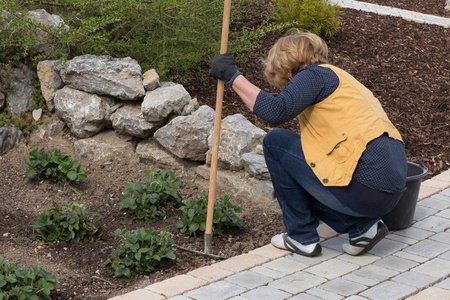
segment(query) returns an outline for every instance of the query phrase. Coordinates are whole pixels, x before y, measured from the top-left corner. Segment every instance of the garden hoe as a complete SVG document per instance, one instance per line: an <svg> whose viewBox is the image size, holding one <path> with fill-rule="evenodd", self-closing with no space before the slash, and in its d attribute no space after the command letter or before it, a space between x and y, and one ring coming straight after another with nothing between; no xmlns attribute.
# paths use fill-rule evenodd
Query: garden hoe
<svg viewBox="0 0 450 300"><path fill-rule="evenodd" d="M220 136L221 127L222 107L224 88L224 82L218 79L215 118L214 128L213 143L211 163L208 202L207 217L205 235L205 253L209 255L211 251L212 231L213 219L215 195L218 156ZM231 0L225 0L224 5L221 44L220 53L223 54L227 52L228 36L231 7Z"/></svg>

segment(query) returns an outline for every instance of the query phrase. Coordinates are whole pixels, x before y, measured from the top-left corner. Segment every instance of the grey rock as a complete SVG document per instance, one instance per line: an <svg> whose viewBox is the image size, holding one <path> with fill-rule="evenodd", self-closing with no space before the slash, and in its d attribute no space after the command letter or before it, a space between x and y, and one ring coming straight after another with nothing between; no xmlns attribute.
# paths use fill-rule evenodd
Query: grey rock
<svg viewBox="0 0 450 300"><path fill-rule="evenodd" d="M42 95L46 101L46 104L49 111L54 112L54 106L53 99L57 90L63 87L63 82L59 74L62 67L60 60L48 60L44 61L40 61L37 66L37 74L40 81Z"/></svg>
<svg viewBox="0 0 450 300"><path fill-rule="evenodd" d="M62 68L60 73L64 83L73 88L90 93L102 95L107 95L124 100L136 100L144 97L145 93L141 69L137 61L131 58L114 58L107 56L84 55L76 57L71 60L66 62Z"/></svg>
<svg viewBox="0 0 450 300"><path fill-rule="evenodd" d="M160 85L159 76L156 71L155 69L151 69L143 74L143 84L146 91L151 91L159 87Z"/></svg>
<svg viewBox="0 0 450 300"><path fill-rule="evenodd" d="M108 98L76 90L66 86L62 89L57 91L54 98L55 110L58 117L64 120L75 136L82 138L90 137L100 132L106 127L110 125L111 111L111 107L115 104L112 100Z"/></svg>
<svg viewBox="0 0 450 300"><path fill-rule="evenodd" d="M21 67L15 68L13 70L13 76L9 77L9 82L12 88L8 90L6 99L9 110L14 116L19 116L21 112L25 112L33 106L32 99L32 95L35 89L32 82L32 78L34 74L34 72L31 68L26 65L22 65Z"/></svg>
<svg viewBox="0 0 450 300"><path fill-rule="evenodd" d="M0 109L1 109L5 106L6 98L5 94L1 92L0 93Z"/></svg>
<svg viewBox="0 0 450 300"><path fill-rule="evenodd" d="M229 116L223 119L221 123L221 127L219 147L218 158L218 163L221 167L236 170L243 169L244 167L241 161L242 154L253 152L257 152L261 145L266 132L263 130L255 126L243 116L239 114L235 115ZM213 139L213 128L208 139L209 153L212 153Z"/></svg>
<svg viewBox="0 0 450 300"><path fill-rule="evenodd" d="M154 137L162 146L178 157L198 161L206 161L206 153L209 149L208 144L208 137L213 127L214 123L215 114L213 109L205 105L201 107L191 115L187 116L180 116L175 118L168 124L155 132Z"/></svg>
<svg viewBox="0 0 450 300"><path fill-rule="evenodd" d="M163 169L168 168L173 170L176 169L183 169L183 162L161 146L155 139L150 139L139 142L136 148L136 153L140 161L146 163L146 162L155 164Z"/></svg>
<svg viewBox="0 0 450 300"><path fill-rule="evenodd" d="M253 152L249 152L251 153L246 153L242 155L241 160L242 165L243 165L245 170L250 174L255 177L262 180L270 180L270 176L265 160L264 156L260 154Z"/></svg>
<svg viewBox="0 0 450 300"><path fill-rule="evenodd" d="M75 141L74 146L78 156L94 161L100 161L116 159L119 160L129 160L135 157L135 149L133 143L121 137L113 131L106 132L102 132L94 137Z"/></svg>
<svg viewBox="0 0 450 300"><path fill-rule="evenodd" d="M167 83L160 86L160 87L152 91L147 92L142 103L141 108L143 114L145 119L150 122L158 122L166 118L173 112L182 110L184 106L190 102L191 98L189 94L181 84L175 84Z"/></svg>
<svg viewBox="0 0 450 300"><path fill-rule="evenodd" d="M145 139L150 137L160 126L161 122L154 123L148 122L143 118L143 115L139 104L124 104L124 106L118 109L114 114L112 118L112 126L117 132L121 134L133 136Z"/></svg>
<svg viewBox="0 0 450 300"><path fill-rule="evenodd" d="M10 150L19 142L23 135L21 130L13 126L3 126L5 127L0 127L0 155L2 155L6 153Z"/></svg>

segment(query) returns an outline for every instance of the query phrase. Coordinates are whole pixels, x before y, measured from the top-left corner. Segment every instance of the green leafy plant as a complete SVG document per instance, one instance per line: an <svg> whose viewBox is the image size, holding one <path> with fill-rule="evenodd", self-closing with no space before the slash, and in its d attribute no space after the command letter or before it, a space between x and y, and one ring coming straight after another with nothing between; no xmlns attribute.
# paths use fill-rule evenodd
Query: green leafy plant
<svg viewBox="0 0 450 300"><path fill-rule="evenodd" d="M122 194L128 196L120 202L120 209L126 209L132 211L134 214L134 220L138 220L157 221L165 218L166 215L164 207L169 207L181 202L181 197L174 189L182 187L182 183L172 170L167 169L162 171L144 171L145 176L145 183L129 183ZM133 222L129 220L125 222L127 223Z"/></svg>
<svg viewBox="0 0 450 300"><path fill-rule="evenodd" d="M31 300L50 299L49 295L52 289L60 286L56 280L55 276L41 267L34 267L32 266L28 268L20 267L15 263L11 262L10 264L5 263L1 257L0 259L0 299L24 299Z"/></svg>
<svg viewBox="0 0 450 300"><path fill-rule="evenodd" d="M136 230L130 231L123 229L116 230L115 234L124 238L125 242L117 247L111 254L111 258L103 262L103 266L111 265L114 270L113 276L120 278L124 281L131 281L134 273L143 274L153 272L157 266L164 265L167 259L175 260L176 256L171 249L174 242L170 237L171 233L164 231L160 231L150 228L141 228Z"/></svg>
<svg viewBox="0 0 450 300"><path fill-rule="evenodd" d="M327 0L274 0L274 13L279 23L291 23L293 27L297 27L316 34L323 37L326 36L331 36L338 32L339 28L341 11L340 6L336 4L332 4Z"/></svg>
<svg viewBox="0 0 450 300"><path fill-rule="evenodd" d="M200 198L196 200L188 199L183 201L184 205L179 209L184 212L182 216L177 222L176 226L184 235L195 235L197 231L206 231L206 225L208 201L208 196L203 191ZM233 205L230 201L229 196L225 195L220 198L220 202L216 202L214 205L213 222L212 231L214 234L221 235L226 228L233 227L243 228L242 220L234 213L242 213L242 208L236 205Z"/></svg>
<svg viewBox="0 0 450 300"><path fill-rule="evenodd" d="M33 234L32 239L38 239L46 242L61 241L67 242L72 241L78 242L86 237L90 238L91 240L98 239L102 234L104 230L103 227L96 227L92 222L93 218L97 217L100 218L100 214L87 211L83 203L73 202L67 202L62 202L62 207L56 203L54 203L54 207L42 213L37 220L32 226L37 229L37 232Z"/></svg>
<svg viewBox="0 0 450 300"><path fill-rule="evenodd" d="M62 185L64 186L72 182L84 182L87 180L87 176L81 173L84 171L84 165L78 164L76 160L67 155L63 155L60 150L52 146L51 150L47 151L39 151L37 145L30 150L28 160L21 166L28 171L26 171L25 178L31 178L36 177L40 179L47 179L54 180L58 185ZM71 189L78 193L80 192L74 188Z"/></svg>

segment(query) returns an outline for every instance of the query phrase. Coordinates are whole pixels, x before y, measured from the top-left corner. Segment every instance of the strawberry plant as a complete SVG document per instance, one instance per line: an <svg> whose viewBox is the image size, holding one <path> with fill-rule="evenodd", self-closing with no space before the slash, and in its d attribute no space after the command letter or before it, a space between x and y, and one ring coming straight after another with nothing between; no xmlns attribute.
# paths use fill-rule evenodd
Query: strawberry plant
<svg viewBox="0 0 450 300"><path fill-rule="evenodd" d="M86 175L81 173L84 171L84 166L77 163L77 161L69 156L61 154L61 151L53 146L50 151L38 151L38 146L34 146L30 151L28 160L21 166L27 170L24 178L31 178L36 177L40 179L49 179L55 181L58 185L62 185L64 186L72 182L82 182L86 181L87 177ZM80 192L74 188L71 189L78 193Z"/></svg>
<svg viewBox="0 0 450 300"><path fill-rule="evenodd" d="M134 273L142 274L149 273L155 270L158 265L164 265L166 259L174 260L176 257L171 249L174 242L170 237L171 233L164 231L159 231L152 228L142 228L131 231L124 229L116 229L115 234L124 238L125 242L112 252L111 258L103 262L103 266L111 265L114 270L113 276L120 278L124 281L131 281Z"/></svg>
<svg viewBox="0 0 450 300"><path fill-rule="evenodd" d="M10 264L5 263L1 257L0 259L0 299L24 299L31 300L50 299L49 295L52 289L59 287L59 283L56 280L55 276L40 267L29 267L31 268L20 267L15 263L11 262Z"/></svg>
<svg viewBox="0 0 450 300"><path fill-rule="evenodd" d="M182 187L180 179L170 170L167 169L162 171L144 171L145 175L145 183L129 183L122 194L128 196L120 202L120 209L128 209L134 213L134 220L140 220L155 221L164 219L166 215L164 207L173 205L181 202L181 197L174 189ZM129 220L124 222L129 225L133 220Z"/></svg>
<svg viewBox="0 0 450 300"><path fill-rule="evenodd" d="M208 202L208 195L202 192L201 194L201 198L196 200L189 199L187 200L183 200L184 205L180 209L184 213L175 226L180 229L181 233L188 235L195 235L197 231L205 231L206 229L207 210ZM233 205L230 201L229 196L225 195L220 198L220 202L216 202L214 205L213 222L213 226L212 228L213 234L221 235L226 228L233 227L243 228L242 220L234 213L242 213L242 208L236 205Z"/></svg>
<svg viewBox="0 0 450 300"><path fill-rule="evenodd" d="M93 239L98 239L102 234L104 229L101 227L96 227L92 222L93 217L102 217L97 213L93 213L86 210L84 203L72 202L68 203L64 201L61 206L54 202L54 207L49 210L42 213L32 227L37 228L37 232L32 235L32 239L38 239L46 242L61 241L67 242L72 240L77 242L86 237Z"/></svg>

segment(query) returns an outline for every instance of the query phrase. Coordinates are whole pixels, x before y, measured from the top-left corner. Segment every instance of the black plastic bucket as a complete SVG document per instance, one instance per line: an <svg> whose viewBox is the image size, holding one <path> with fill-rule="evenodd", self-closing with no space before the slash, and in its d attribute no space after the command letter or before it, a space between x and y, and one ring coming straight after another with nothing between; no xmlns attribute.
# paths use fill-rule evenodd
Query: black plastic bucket
<svg viewBox="0 0 450 300"><path fill-rule="evenodd" d="M397 230L404 229L412 225L422 179L427 175L428 169L423 164L419 165L411 162L407 162L407 171L406 188L397 204L389 213L382 217L383 221L390 230Z"/></svg>

